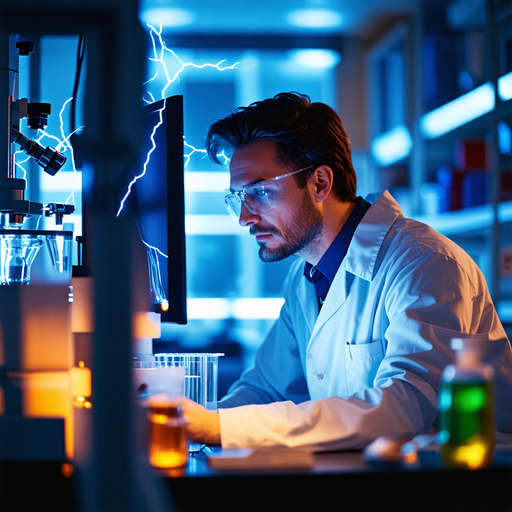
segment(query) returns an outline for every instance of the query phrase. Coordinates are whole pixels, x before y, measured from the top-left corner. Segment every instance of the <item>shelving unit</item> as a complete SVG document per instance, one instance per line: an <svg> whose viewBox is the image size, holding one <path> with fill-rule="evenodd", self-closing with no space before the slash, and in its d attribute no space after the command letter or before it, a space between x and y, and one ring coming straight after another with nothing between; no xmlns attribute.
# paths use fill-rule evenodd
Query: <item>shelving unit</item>
<svg viewBox="0 0 512 512"><path fill-rule="evenodd" d="M512 8L509 2L498 0L438 0L431 2L425 0L419 3L414 17L408 22L400 21L373 44L367 53L368 97L368 129L374 169L374 182L382 184L379 188L396 188L396 195L405 200L406 213L451 238L473 257L485 275L500 317L506 328L512 329L512 277L502 273L502 249L512 245L512 200L500 201L500 187L502 172L512 171L512 158L499 154L497 125L502 120L512 127L512 100L504 92L512 79ZM437 170L442 165L456 167L454 142L460 139L478 139L487 141L487 202L479 206L440 213L429 211L422 195L426 183L435 183ZM445 105L455 105L460 98L468 99L463 115L473 109L481 115L467 115L467 120L445 133L433 134L425 131L425 121L432 112L440 112ZM393 144L397 144L396 158L386 161L386 151L392 154Z"/></svg>

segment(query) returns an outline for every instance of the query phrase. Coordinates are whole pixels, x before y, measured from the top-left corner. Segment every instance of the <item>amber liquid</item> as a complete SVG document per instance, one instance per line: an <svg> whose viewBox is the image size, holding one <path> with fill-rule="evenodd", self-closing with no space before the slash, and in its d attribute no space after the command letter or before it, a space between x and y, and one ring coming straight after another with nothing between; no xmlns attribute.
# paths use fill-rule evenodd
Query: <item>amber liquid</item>
<svg viewBox="0 0 512 512"><path fill-rule="evenodd" d="M161 468L176 468L186 465L188 458L188 445L186 437L185 427L179 406L170 404L166 405L149 407L148 415L149 425L149 456L150 462L154 467Z"/></svg>

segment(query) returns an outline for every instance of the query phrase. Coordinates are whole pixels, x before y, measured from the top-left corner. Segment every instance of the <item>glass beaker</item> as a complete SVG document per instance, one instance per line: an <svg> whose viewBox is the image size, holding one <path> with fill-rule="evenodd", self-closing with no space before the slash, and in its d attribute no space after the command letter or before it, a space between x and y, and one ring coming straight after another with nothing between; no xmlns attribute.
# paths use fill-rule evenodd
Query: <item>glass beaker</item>
<svg viewBox="0 0 512 512"><path fill-rule="evenodd" d="M39 249L43 244L43 240L39 235L23 233L21 230L5 230L0 232L0 285L24 285L29 284L30 278L30 271L31 265Z"/></svg>
<svg viewBox="0 0 512 512"><path fill-rule="evenodd" d="M147 400L149 429L149 459L152 466L159 468L176 468L186 465L188 458L188 446L184 421L182 416L181 405L183 393L184 369L177 367L160 367L155 369L155 387L159 392L150 396Z"/></svg>
<svg viewBox="0 0 512 512"><path fill-rule="evenodd" d="M56 232L52 234L47 234L46 237L47 248L51 259L52 266L58 273L66 273L71 270L72 262L72 231L67 232Z"/></svg>
<svg viewBox="0 0 512 512"><path fill-rule="evenodd" d="M186 371L184 378L184 396L194 401L209 410L217 411L217 391L218 369L218 357L225 355L222 353L163 353L159 354L155 354L155 365L158 367L183 367ZM204 447L203 443L189 442L189 452L195 452L199 451Z"/></svg>

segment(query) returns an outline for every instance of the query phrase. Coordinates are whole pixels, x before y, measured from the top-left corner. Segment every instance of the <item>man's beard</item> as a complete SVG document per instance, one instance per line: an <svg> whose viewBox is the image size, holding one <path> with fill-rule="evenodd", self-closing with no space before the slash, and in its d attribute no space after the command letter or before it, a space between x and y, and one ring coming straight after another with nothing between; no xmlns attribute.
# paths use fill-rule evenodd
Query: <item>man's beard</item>
<svg viewBox="0 0 512 512"><path fill-rule="evenodd" d="M265 262L276 262L298 253L311 244L322 230L323 226L323 218L321 214L314 206L311 198L305 189L300 210L296 214L291 221L288 229L285 234L273 227L271 227L259 230L252 225L250 229L250 234L255 235L259 233L267 233L279 236L284 241L282 245L274 249L267 248L265 241L257 242L260 246L259 253L260 259Z"/></svg>

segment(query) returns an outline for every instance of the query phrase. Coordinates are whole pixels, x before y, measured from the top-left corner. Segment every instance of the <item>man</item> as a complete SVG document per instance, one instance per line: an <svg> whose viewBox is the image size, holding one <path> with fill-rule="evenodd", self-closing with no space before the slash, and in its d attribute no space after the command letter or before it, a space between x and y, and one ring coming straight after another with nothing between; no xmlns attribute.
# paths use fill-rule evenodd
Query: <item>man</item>
<svg viewBox="0 0 512 512"><path fill-rule="evenodd" d="M270 263L295 254L301 257L292 266L283 288L285 302L278 320L258 351L254 366L245 372L219 404L219 413L208 411L189 401L184 405L189 436L194 440L233 448L250 447L296 447L324 450L361 448L378 437L411 438L416 434L437 432L437 398L443 369L454 360L449 341L457 337L482 339L496 372L498 440L512 440L512 350L495 310L481 272L465 252L448 239L423 224L404 217L398 204L387 191L366 199L356 196L356 180L348 138L336 113L325 104L313 103L305 95L284 93L241 109L211 125L207 138L208 155L216 163L222 149L232 155L230 163L231 187L226 196L227 207L256 238L261 259Z"/></svg>

